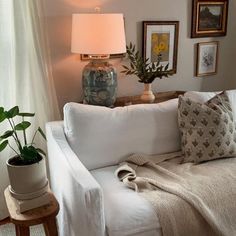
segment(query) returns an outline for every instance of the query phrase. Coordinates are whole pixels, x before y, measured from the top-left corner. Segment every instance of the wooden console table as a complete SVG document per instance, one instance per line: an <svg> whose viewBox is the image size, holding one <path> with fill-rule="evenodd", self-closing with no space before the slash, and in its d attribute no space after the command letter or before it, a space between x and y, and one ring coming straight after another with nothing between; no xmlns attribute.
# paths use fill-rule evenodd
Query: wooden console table
<svg viewBox="0 0 236 236"><path fill-rule="evenodd" d="M186 92L182 91L170 91L166 92L162 92L154 93L155 97L155 101L152 103L157 103L166 101L171 99L178 98L178 96L183 94ZM142 104L146 102L141 101L140 97L142 96L140 95L136 95L138 96L134 96L118 97L116 100L114 107L130 105L135 104Z"/></svg>

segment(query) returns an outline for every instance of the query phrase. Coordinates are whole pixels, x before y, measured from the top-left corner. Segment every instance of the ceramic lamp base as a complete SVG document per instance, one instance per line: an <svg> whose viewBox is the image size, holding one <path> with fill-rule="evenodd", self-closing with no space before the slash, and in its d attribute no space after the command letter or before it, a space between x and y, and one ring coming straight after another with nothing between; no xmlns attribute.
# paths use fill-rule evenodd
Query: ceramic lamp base
<svg viewBox="0 0 236 236"><path fill-rule="evenodd" d="M83 87L84 99L84 103L94 105L98 105L103 106L112 107L116 99L117 89L117 74L115 68L110 64L106 61L100 60L93 60L87 65L85 67L83 71L83 81L82 79Z"/></svg>

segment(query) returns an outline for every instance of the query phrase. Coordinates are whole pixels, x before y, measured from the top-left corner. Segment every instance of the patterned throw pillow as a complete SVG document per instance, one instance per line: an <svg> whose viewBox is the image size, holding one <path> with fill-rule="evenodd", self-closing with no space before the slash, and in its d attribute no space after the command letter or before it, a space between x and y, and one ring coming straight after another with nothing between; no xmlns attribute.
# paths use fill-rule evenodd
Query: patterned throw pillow
<svg viewBox="0 0 236 236"><path fill-rule="evenodd" d="M236 156L236 135L235 124L233 118L232 110L227 96L224 92L215 96L204 104L201 104L193 101L189 98L182 96L179 97L178 115L178 121L181 134L181 144L184 157L184 162L192 162L199 163L205 161L226 157L231 157Z"/></svg>

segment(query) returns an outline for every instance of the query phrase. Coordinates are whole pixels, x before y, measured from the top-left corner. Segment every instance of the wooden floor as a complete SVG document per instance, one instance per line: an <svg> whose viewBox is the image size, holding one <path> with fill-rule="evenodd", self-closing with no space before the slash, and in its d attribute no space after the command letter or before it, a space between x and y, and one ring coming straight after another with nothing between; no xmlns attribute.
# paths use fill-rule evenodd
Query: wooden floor
<svg viewBox="0 0 236 236"><path fill-rule="evenodd" d="M6 218L0 221L0 225L4 225L5 224L10 223L10 218L8 218L10 217Z"/></svg>

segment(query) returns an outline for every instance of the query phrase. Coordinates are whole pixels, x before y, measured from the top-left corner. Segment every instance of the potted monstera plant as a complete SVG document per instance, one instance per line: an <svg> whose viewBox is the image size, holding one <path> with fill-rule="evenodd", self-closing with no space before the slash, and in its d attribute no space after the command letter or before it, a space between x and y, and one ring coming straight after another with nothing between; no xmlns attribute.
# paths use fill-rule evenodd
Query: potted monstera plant
<svg viewBox="0 0 236 236"><path fill-rule="evenodd" d="M15 155L7 160L7 167L10 183L9 189L11 193L15 198L20 200L31 199L39 196L46 192L48 185L48 181L46 175L46 169L44 155L45 157L45 153L41 148L36 147L35 142L35 138L38 133L45 139L46 139L45 135L40 127L35 131L32 139L30 141L27 137L27 129L32 125L26 119L34 116L36 114L30 113L23 113L19 111L19 107L15 106L9 110L6 110L2 107L0 107L0 121L6 128L5 132L0 136L0 152L7 148L7 147L11 149ZM5 125L6 122L9 125Z"/></svg>
<svg viewBox="0 0 236 236"><path fill-rule="evenodd" d="M128 58L130 62L130 66L123 65L124 70L120 72L123 73L127 75L133 75L133 74L137 76L140 83L144 83L144 91L140 99L146 102L153 102L155 98L155 97L151 89L151 84L156 78L160 78L161 79L164 77L168 77L168 75L172 75L174 73L170 70L168 70L169 64L165 65L166 66L161 65L161 54L158 55L158 58L157 62L150 62L149 58L145 59L141 56L139 52L136 48L131 42L130 45L126 46L127 54Z"/></svg>

